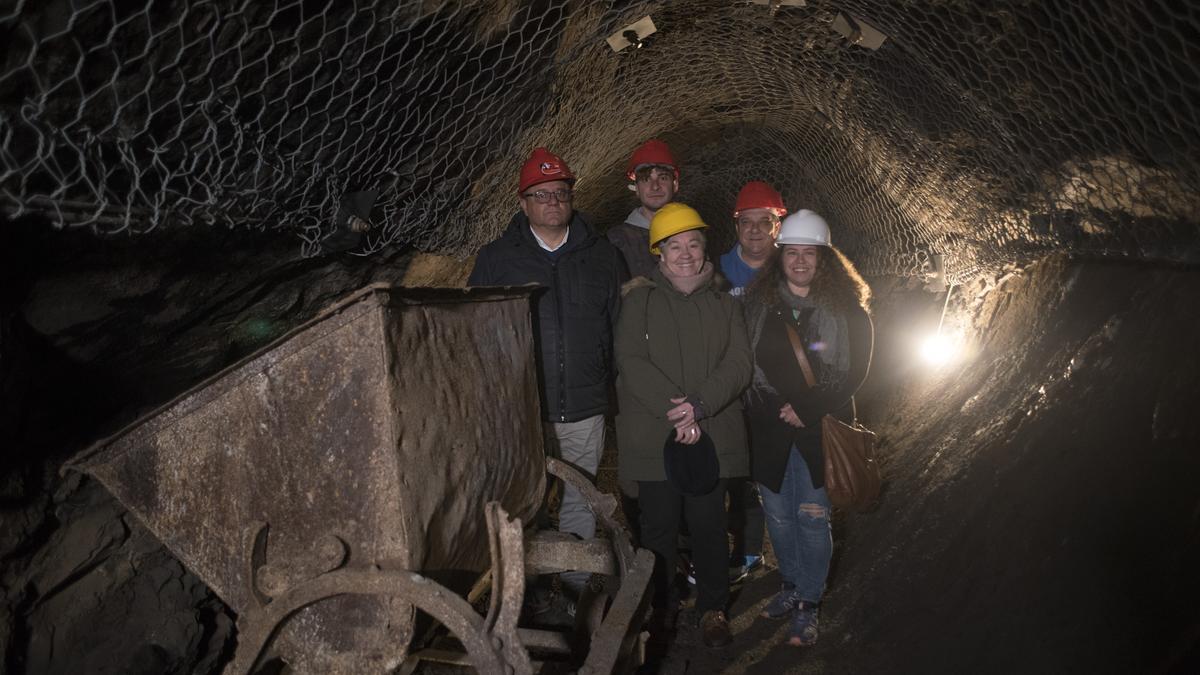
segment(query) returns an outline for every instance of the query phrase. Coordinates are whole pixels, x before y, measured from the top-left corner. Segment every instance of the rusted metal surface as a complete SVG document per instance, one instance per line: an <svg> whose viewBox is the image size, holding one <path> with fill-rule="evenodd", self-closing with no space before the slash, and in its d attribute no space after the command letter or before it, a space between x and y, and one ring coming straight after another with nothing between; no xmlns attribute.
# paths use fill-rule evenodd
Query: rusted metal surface
<svg viewBox="0 0 1200 675"><path fill-rule="evenodd" d="M259 353L204 383L126 430L78 457L68 466L95 475L154 533L238 613L239 644L228 674L252 673L268 643L297 673L384 673L415 664L407 655L416 607L433 617L462 643L464 655L431 650L427 657L470 664L480 672L525 675L536 670L529 652L564 655L591 673L624 672L640 663L640 631L653 556L634 549L614 516L616 502L570 466L543 456L527 290L403 290L377 286L357 293ZM606 575L605 591L580 596L574 628L560 634L518 627L527 573L578 569ZM547 473L578 488L595 515L603 537L583 542L522 530L541 504ZM481 617L463 595L490 563L491 604Z"/></svg>
<svg viewBox="0 0 1200 675"><path fill-rule="evenodd" d="M611 542L605 539L580 540L569 534L551 530L537 531L527 542L525 559L526 573L534 575L551 574L566 571L583 571L607 575L613 575L619 573Z"/></svg>
<svg viewBox="0 0 1200 675"><path fill-rule="evenodd" d="M502 673L506 675L531 675L532 667L516 627L524 592L522 527L520 519L510 519L499 503L491 502L486 507L489 547L494 565L502 569L503 588L496 590L488 617L480 617L466 600L439 584L417 573L399 570L359 569L333 569L274 595L261 588L256 597L264 600L246 608L239 618L239 643L234 659L225 669L226 675L245 675L253 672L264 647L276 629L295 613L318 603L343 596L397 597L421 609L452 631L466 649L465 661L482 673ZM316 551L317 559L328 559L325 551Z"/></svg>
<svg viewBox="0 0 1200 675"><path fill-rule="evenodd" d="M494 501L485 508L494 585L487 617L480 617L466 600L420 574L400 570L332 569L275 592L261 587L263 567L255 577L259 580L253 603L239 617L239 644L233 661L225 668L226 675L246 675L253 672L271 635L296 612L344 596L397 597L425 611L451 632L464 648L464 653L432 648L413 655L419 659L473 666L478 672L511 675L531 675L536 670L527 650L562 653L577 651L570 637L552 632L522 629L517 625L523 604L525 568L522 522L512 518ZM646 592L653 566L653 554L640 549L631 563L628 574L619 578L620 587L607 611L604 597L595 598L587 612L582 607L590 604L584 599L576 629L586 628L586 642L590 648L579 672L597 674L629 672L641 663L642 648L640 628L646 605ZM318 566L337 559L335 543L319 542L312 556ZM260 559L264 525L248 541L251 559ZM411 673L417 663L411 658L400 670Z"/></svg>
<svg viewBox="0 0 1200 675"><path fill-rule="evenodd" d="M553 476L570 484L580 492L595 517L600 530L607 533L622 575L628 574L634 558L634 550L627 532L615 517L617 503L613 496L599 491L593 483L581 473L559 459L549 457L545 459L547 471Z"/></svg>
<svg viewBox="0 0 1200 675"><path fill-rule="evenodd" d="M454 589L464 575L468 582L488 566L489 550L484 505L493 501L522 521L532 517L542 498L545 476L527 291L521 290L412 290L372 287L353 295L295 331L76 458L70 466L95 476L193 571L239 614L261 605L253 574L269 592L302 592L302 600L329 592L337 598L302 605L280 630L275 649L299 672L383 672L401 662L413 631L413 606L387 592L361 596L366 586L384 591L387 580L415 570ZM269 523L269 530L256 529L252 523Z"/></svg>
<svg viewBox="0 0 1200 675"><path fill-rule="evenodd" d="M641 630L648 604L646 592L652 574L654 560L653 553L646 549L639 549L631 562L628 572L621 577L621 587L604 617L603 621L592 634L587 658L579 671L580 675L607 675L611 673L630 672L641 664L644 636Z"/></svg>
<svg viewBox="0 0 1200 675"><path fill-rule="evenodd" d="M551 459L546 465L551 474L579 488L605 536L591 541L572 541L537 533L532 537L521 537L520 529L503 518L503 511L489 512L489 522L506 523L492 528L491 547L494 565L489 576L493 581L489 618L481 626L487 637L466 639L447 624L468 651L481 641L502 652L504 673L538 672L543 664L528 658L526 650L558 656L569 654L581 674L631 673L643 662L645 633L641 631L648 607L647 590L653 569L654 555L646 549L633 550L627 532L614 520L615 500L595 489L584 475L566 464ZM516 627L521 599L517 589L523 590L523 575L539 565L533 560L549 561L554 568L595 570L604 566L612 570L605 591L597 595L589 587L578 599L575 625L561 632ZM457 653L439 647L415 652L401 672L413 672L419 660L456 664L475 664L481 660L473 655ZM556 662L553 672L562 672L563 662ZM517 555L523 538L525 548L521 557ZM580 561L580 567L571 567L571 560ZM629 557L622 559L618 551L626 551ZM540 548L546 549L540 555L534 551Z"/></svg>

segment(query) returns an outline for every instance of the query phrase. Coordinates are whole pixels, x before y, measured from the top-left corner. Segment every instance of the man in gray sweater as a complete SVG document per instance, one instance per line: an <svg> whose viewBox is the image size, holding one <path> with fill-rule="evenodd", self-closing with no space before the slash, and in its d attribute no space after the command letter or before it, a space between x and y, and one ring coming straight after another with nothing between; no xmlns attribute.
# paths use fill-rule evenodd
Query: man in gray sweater
<svg viewBox="0 0 1200 675"><path fill-rule="evenodd" d="M659 208L673 200L679 188L679 174L678 163L666 143L657 139L650 139L637 148L633 153L627 166L626 175L629 181L629 189L638 195L639 205L629 215L624 223L609 228L607 234L608 240L621 251L632 277L647 276L658 263L658 259L649 252L649 223Z"/></svg>

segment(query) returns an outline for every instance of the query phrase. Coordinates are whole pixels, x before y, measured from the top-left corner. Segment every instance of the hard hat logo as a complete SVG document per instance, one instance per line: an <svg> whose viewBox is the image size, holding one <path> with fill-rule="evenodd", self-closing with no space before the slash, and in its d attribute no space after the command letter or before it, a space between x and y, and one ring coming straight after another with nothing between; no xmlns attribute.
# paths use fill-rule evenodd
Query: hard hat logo
<svg viewBox="0 0 1200 675"><path fill-rule="evenodd" d="M534 149L530 156L522 166L518 190L518 194L521 194L534 185L554 180L562 180L573 184L575 178L567 163L544 147L539 147Z"/></svg>

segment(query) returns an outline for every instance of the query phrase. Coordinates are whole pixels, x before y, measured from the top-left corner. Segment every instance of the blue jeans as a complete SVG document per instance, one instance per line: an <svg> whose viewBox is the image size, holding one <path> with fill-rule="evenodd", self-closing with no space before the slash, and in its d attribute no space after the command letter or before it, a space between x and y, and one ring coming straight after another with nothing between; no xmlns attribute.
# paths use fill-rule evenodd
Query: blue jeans
<svg viewBox="0 0 1200 675"><path fill-rule="evenodd" d="M767 527L784 582L792 585L799 591L802 601L816 603L821 600L832 557L832 539L830 523L830 505L825 488L814 488L807 465L797 449L792 447L779 494L760 484L761 501L766 515Z"/></svg>

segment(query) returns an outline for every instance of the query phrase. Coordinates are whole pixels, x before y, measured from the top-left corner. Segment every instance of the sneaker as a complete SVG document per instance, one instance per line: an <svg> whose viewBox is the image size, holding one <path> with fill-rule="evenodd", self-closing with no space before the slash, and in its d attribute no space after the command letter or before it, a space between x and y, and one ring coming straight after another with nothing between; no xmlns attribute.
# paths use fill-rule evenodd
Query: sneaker
<svg viewBox="0 0 1200 675"><path fill-rule="evenodd" d="M763 564L763 555L745 555L740 562L734 560L730 566L730 583L740 583L749 577L751 573L760 568Z"/></svg>
<svg viewBox="0 0 1200 675"><path fill-rule="evenodd" d="M795 588L785 585L781 589L764 608L761 614L764 618L778 619L786 617L794 611L802 602L799 592Z"/></svg>
<svg viewBox="0 0 1200 675"><path fill-rule="evenodd" d="M727 646L732 640L732 636L727 619L724 612L719 610L710 610L705 612L701 618L700 625L702 640L705 646L712 648Z"/></svg>
<svg viewBox="0 0 1200 675"><path fill-rule="evenodd" d="M789 644L795 646L811 646L817 642L818 636L819 605L807 602L801 602L792 616L790 630Z"/></svg>

